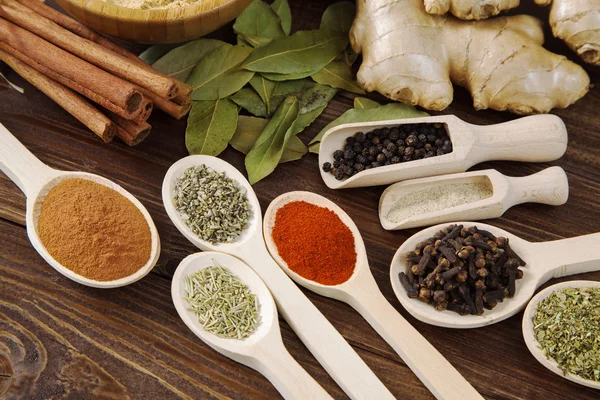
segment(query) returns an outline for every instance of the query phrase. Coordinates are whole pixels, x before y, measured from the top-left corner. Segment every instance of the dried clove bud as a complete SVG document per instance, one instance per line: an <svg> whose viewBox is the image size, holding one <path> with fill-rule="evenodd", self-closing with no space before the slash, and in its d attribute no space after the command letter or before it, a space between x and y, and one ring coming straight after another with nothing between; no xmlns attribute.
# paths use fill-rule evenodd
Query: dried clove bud
<svg viewBox="0 0 600 400"><path fill-rule="evenodd" d="M483 293L483 289L482 289L477 288L475 294L475 301L474 301L476 309L476 314L478 315L482 315L484 311Z"/></svg>
<svg viewBox="0 0 600 400"><path fill-rule="evenodd" d="M405 289L409 298L417 298L419 294L418 292L410 282L407 276L404 272L401 272L397 275L399 275L399 279L402 285Z"/></svg>
<svg viewBox="0 0 600 400"><path fill-rule="evenodd" d="M456 276L455 278L458 283L463 283L467 280L468 276L468 272L465 270L461 270Z"/></svg>
<svg viewBox="0 0 600 400"><path fill-rule="evenodd" d="M489 303L494 300L502 300L504 297L504 291L503 289L499 289L497 290L489 291L484 294L484 301L488 303Z"/></svg>
<svg viewBox="0 0 600 400"><path fill-rule="evenodd" d="M461 271L461 268L459 267L454 267L446 271L441 274L442 279L446 280L446 281L452 278L456 275ZM447 259L443 259L446 260L447 262ZM448 264L449 266L449 261Z"/></svg>
<svg viewBox="0 0 600 400"><path fill-rule="evenodd" d="M438 290L433 293L433 300L435 303L439 303L447 301L447 294L446 292L442 290Z"/></svg>
<svg viewBox="0 0 600 400"><path fill-rule="evenodd" d="M419 292L418 298L422 301L428 303L430 302L431 296L432 295L430 290L424 287L422 287Z"/></svg>
<svg viewBox="0 0 600 400"><path fill-rule="evenodd" d="M461 315L467 315L471 314L471 310L470 308L467 304L461 303L463 304L455 304L451 303L447 305L447 309L456 312Z"/></svg>
<svg viewBox="0 0 600 400"><path fill-rule="evenodd" d="M454 263L457 261L457 257L454 251L444 245L440 245L437 250L442 254L448 259L450 263Z"/></svg>
<svg viewBox="0 0 600 400"><path fill-rule="evenodd" d="M443 237L442 241L444 242L457 237L460 233L463 227L463 225L457 225L459 226L454 226L451 230L447 235Z"/></svg>

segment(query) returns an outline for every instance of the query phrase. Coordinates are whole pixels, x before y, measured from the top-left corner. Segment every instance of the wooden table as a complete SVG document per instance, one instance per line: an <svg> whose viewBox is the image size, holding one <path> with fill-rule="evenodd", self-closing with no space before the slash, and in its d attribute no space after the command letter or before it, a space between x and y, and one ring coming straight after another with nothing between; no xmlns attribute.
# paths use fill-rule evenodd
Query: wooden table
<svg viewBox="0 0 600 400"><path fill-rule="evenodd" d="M192 334L177 316L170 297L170 276L182 258L197 251L170 223L162 206L160 189L164 174L172 163L187 155L184 143L185 121L175 121L158 112L150 120L154 127L151 136L138 147L129 148L118 141L106 145L37 90L25 84L25 95L6 89L0 92L0 121L41 160L58 169L87 171L106 176L130 190L149 209L159 229L163 250L159 265L151 275L125 289L103 290L88 288L68 280L45 263L28 242L25 229L25 198L14 184L0 173L0 354L7 357L12 367L12 383L7 395L8 399L30 399L137 398L141 399L278 398L278 393L263 376L214 352ZM339 204L356 221L365 241L373 273L386 298L488 399L599 399L600 393L559 378L540 365L526 349L521 333L521 314L489 327L471 330L452 330L426 325L406 314L393 294L389 280L389 265L396 248L415 231L385 232L378 223L377 206L383 187L337 191L328 190L319 176L316 155L309 155L300 161L281 165L273 174L254 186L264 210L273 198L292 189L318 192ZM572 192L567 204L560 207L527 204L510 209L503 217L489 222L532 241L559 239L599 231L600 165L600 89L595 88L582 100L567 110L556 111L569 128L569 147L565 157L548 165L500 162L481 164L476 169L495 168L508 175L523 176L555 164L566 169ZM433 397L392 350L355 311L341 302L306 293L398 399L429 399ZM293 356L337 399L346 396L300 342L288 325L282 320L283 341ZM474 112L467 92L457 88L455 102L447 111L473 123L490 124L512 119L511 115L494 112ZM329 1L307 0L292 2L295 29L317 28L320 16ZM308 139L352 105L352 95L340 92L319 119L300 137ZM243 171L243 156L230 148L221 156ZM575 58L562 43L550 39L547 47ZM547 10L529 6L525 9L547 20ZM600 83L600 69L587 67L594 83ZM574 278L600 280L600 273L589 273ZM216 35L230 37L230 24ZM0 370L0 388L7 379ZM23 84L12 72L9 78Z"/></svg>

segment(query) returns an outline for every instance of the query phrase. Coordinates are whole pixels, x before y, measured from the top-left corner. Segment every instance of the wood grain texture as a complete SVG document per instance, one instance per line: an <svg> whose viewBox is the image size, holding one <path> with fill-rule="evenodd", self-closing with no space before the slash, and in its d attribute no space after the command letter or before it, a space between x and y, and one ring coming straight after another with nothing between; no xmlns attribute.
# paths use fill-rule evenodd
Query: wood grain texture
<svg viewBox="0 0 600 400"><path fill-rule="evenodd" d="M173 399L178 398L279 398L273 387L257 373L219 355L195 338L177 317L170 298L170 277L180 259L197 250L168 221L160 196L161 181L169 166L186 154L184 139L185 121L177 121L157 111L150 119L154 132L135 150L117 142L106 145L46 97L9 71L8 78L27 89L24 95L0 86L0 121L39 158L54 168L89 171L111 178L140 199L154 218L161 237L163 252L155 273L126 288L105 291L82 287L58 274L37 255L27 240L24 225L24 198L15 185L0 173L0 353L9 359L15 374L7 399L36 398L80 398L91 394L107 398ZM490 327L464 331L427 326L408 315L396 300L389 281L389 264L398 246L417 230L388 232L380 226L377 213L378 200L385 187L350 189L342 191L329 190L321 180L315 155L308 155L300 161L283 164L270 176L254 186L264 211L272 199L290 190L307 190L322 194L342 207L354 220L363 236L373 274L385 297L488 399L562 399L572 392L579 399L598 399L598 392L563 380L541 366L528 352L521 335L522 313ZM507 211L502 218L485 221L532 241L552 240L600 231L598 205L600 186L600 90L597 86L584 98L567 110L556 110L569 130L569 147L564 157L551 163L492 162L478 165L472 169L494 168L509 176L526 176L553 165L564 167L570 182L570 198L564 207L530 204L519 205ZM431 395L380 336L350 306L309 293L307 295L357 351L398 399L431 399ZM282 322L283 339L290 352L336 399L346 397L305 348L286 323ZM498 123L513 119L512 115L490 111L474 112L467 92L457 87L453 104L447 111L468 122L478 124ZM334 0L291 1L295 29L315 29L325 7ZM352 106L353 95L341 91L314 124L301 137L308 140L333 119ZM221 156L243 171L243 155L229 148ZM563 43L550 38L546 47L580 61ZM547 20L547 9L525 4L518 10L531 12ZM600 84L600 68L585 66L596 86ZM230 39L229 25L211 36ZM569 278L600 280L600 272ZM375 100L384 101L380 96L370 95Z"/></svg>

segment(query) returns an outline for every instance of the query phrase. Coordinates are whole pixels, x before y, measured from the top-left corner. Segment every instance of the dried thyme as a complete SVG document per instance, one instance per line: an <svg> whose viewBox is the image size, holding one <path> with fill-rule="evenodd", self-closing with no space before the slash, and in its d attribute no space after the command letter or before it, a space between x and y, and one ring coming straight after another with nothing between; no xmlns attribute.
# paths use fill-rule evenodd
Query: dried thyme
<svg viewBox="0 0 600 400"><path fill-rule="evenodd" d="M592 381L600 382L600 288L565 288L556 291L538 304L533 320L535 336L542 350L547 357L557 362L558 366L565 374L570 373Z"/></svg>
<svg viewBox="0 0 600 400"><path fill-rule="evenodd" d="M188 168L176 182L173 195L173 202L183 221L199 238L212 243L227 243L234 242L247 227L250 216L250 211L245 192L237 184L233 179L229 178L223 173L216 172L203 165Z"/></svg>
<svg viewBox="0 0 600 400"><path fill-rule="evenodd" d="M231 272L218 264L213 260L214 266L205 268L200 271L185 278L186 290L185 298L191 306L189 310L196 314L199 322L205 330L222 338L241 339L249 337L257 328L260 324L260 304L256 295Z"/></svg>

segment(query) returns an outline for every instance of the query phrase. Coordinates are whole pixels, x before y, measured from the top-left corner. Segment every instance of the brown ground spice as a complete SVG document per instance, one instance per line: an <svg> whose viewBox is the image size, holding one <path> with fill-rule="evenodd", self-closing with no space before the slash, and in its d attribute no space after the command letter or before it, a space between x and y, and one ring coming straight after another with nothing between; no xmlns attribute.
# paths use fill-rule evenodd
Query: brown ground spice
<svg viewBox="0 0 600 400"><path fill-rule="evenodd" d="M151 234L149 226L143 215L133 203L116 191L103 185L84 179L68 179L61 182L51 190L43 202L38 222L38 234L43 244L55 260L72 271L87 278L99 281L110 281L129 276L136 272L148 262L151 252Z"/></svg>

